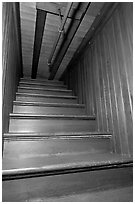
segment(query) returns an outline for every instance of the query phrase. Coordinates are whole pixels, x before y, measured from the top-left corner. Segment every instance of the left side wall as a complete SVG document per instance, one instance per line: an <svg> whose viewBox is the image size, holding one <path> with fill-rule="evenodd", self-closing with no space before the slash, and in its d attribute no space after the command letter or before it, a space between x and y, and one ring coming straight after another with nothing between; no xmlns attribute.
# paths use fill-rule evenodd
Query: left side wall
<svg viewBox="0 0 135 204"><path fill-rule="evenodd" d="M2 65L3 69L2 78L2 136L4 132L8 132L9 120L9 115L12 111L13 103L14 98L15 100L15 95L20 77L23 77L22 66L21 42L20 28L20 24L19 3L11 2L3 2L2 7Z"/></svg>

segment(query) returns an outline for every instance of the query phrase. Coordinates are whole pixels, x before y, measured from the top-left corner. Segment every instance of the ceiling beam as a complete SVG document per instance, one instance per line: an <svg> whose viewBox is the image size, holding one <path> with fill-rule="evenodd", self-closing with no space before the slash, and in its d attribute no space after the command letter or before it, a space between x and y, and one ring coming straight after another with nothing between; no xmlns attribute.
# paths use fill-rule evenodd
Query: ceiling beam
<svg viewBox="0 0 135 204"><path fill-rule="evenodd" d="M44 31L44 29L46 18L47 12L43 11L44 10L37 9L36 23L35 30L35 36L34 43L33 56L32 69L31 78L36 78L38 66L39 59L40 53L42 42L43 35Z"/></svg>
<svg viewBox="0 0 135 204"><path fill-rule="evenodd" d="M86 34L84 39L82 41L79 47L75 53L74 54L70 62L60 78L60 80L62 80L65 74L68 69L72 68L72 66L77 59L79 59L79 58L83 53L85 48L91 44L92 44L92 41L97 33L102 29L104 25L108 20L110 17L112 13L116 8L118 4L119 3L113 2L107 2L103 7L100 12L100 15L97 15L96 19L95 20L90 28Z"/></svg>
<svg viewBox="0 0 135 204"><path fill-rule="evenodd" d="M56 4L53 2L37 2L36 4L36 8L42 10L46 11L46 12L54 15L58 15L59 17L59 13L57 4ZM76 8L72 8L68 16L68 18L71 18L72 20L72 16ZM78 11L77 16L76 14L75 19L79 20L81 17L82 12L80 11ZM64 17L65 13L65 7L62 7L61 10L61 16Z"/></svg>
<svg viewBox="0 0 135 204"><path fill-rule="evenodd" d="M62 21L61 25L59 29L58 34L56 37L56 39L54 43L52 51L48 60L48 64L51 64L51 61L53 57L55 51L60 38L64 29L65 24L67 19L67 17L72 7L72 4L74 3L70 2L69 2L67 6L67 8L65 12L65 14Z"/></svg>
<svg viewBox="0 0 135 204"><path fill-rule="evenodd" d="M81 16L81 19L79 20L72 20L71 25L69 30L66 34L63 40L62 44L59 49L58 53L55 58L53 63L50 68L51 74L50 72L49 80L55 79L54 78L61 63L65 55L67 50L71 43L73 38L77 31L86 13L88 8L89 8L90 2L87 4L87 6L83 12Z"/></svg>

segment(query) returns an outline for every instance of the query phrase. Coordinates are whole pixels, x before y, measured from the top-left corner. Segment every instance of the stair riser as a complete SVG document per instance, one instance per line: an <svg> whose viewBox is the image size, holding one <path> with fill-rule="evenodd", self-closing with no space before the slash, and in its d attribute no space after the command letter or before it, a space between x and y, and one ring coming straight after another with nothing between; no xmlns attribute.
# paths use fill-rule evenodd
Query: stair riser
<svg viewBox="0 0 135 204"><path fill-rule="evenodd" d="M49 139L30 141L5 141L4 145L5 147L4 158L3 165L4 169L21 168L28 168L40 166L49 165L50 163L55 164L56 162L56 155L57 157L57 161L61 162L61 157L65 155L67 157L70 163L70 159L69 155L75 154L79 154L88 152L93 154L94 153L107 153L112 151L110 140L111 139L105 139L87 138L69 139L51 138L53 139ZM51 158L54 157L54 160Z"/></svg>
<svg viewBox="0 0 135 204"><path fill-rule="evenodd" d="M32 83L21 83L20 81L19 85L20 83L19 87L27 87L40 88L53 89L63 89L63 90L67 89L67 87L62 85L50 85L40 84L36 83L38 84L34 83L36 84Z"/></svg>
<svg viewBox="0 0 135 204"><path fill-rule="evenodd" d="M60 119L56 118L50 119L46 118L48 119L41 119L43 120L37 119L10 119L9 133L10 132L30 132L34 132L49 133L66 132L89 131L96 131L96 121L92 120L85 120L67 119Z"/></svg>
<svg viewBox="0 0 135 204"><path fill-rule="evenodd" d="M38 94L53 95L62 95L67 96L65 95L70 96L74 95L72 93L72 91L65 91L67 90L63 91L57 91L49 90L39 89L41 90L37 89L29 89L25 88L27 89L23 88L18 88L18 92L21 93L29 93L33 94L31 93Z"/></svg>
<svg viewBox="0 0 135 204"><path fill-rule="evenodd" d="M56 98L58 97L54 98L49 97L51 98L47 97L48 98L44 97L40 97L28 96L29 97L25 96L16 96L16 100L26 102L32 102L30 101L38 102L53 103L69 103L73 104L77 103L77 99L60 98Z"/></svg>
<svg viewBox="0 0 135 204"><path fill-rule="evenodd" d="M2 190L3 196L2 201L9 202L15 202L44 201L44 202L49 198L58 198L63 196L75 194L80 194L81 196L81 193L88 192L92 195L92 192L97 192L97 197L99 202L101 201L99 195L98 197L98 192L102 191L106 189L117 189L121 187L132 186L132 167L128 167L126 168L112 169L108 169L100 171L93 171L77 173L52 176L45 177L41 177L22 179L8 181L4 181L3 184L3 192ZM113 199L111 196L109 201L110 203ZM78 200L74 200L74 202L76 201ZM68 200L65 201L68 202ZM105 197L104 200L105 202Z"/></svg>
<svg viewBox="0 0 135 204"><path fill-rule="evenodd" d="M48 80L44 81L43 79L43 81L41 80L27 79L21 79L20 82L33 83L43 84L48 85L63 85L65 84L61 81L56 81L52 80L54 81Z"/></svg>
<svg viewBox="0 0 135 204"><path fill-rule="evenodd" d="M14 105L13 109L13 113L28 113L43 114L65 114L67 115L75 113L73 114L78 115L84 114L82 115L84 115L85 113L85 109L83 108L66 107L52 107L36 106L22 106Z"/></svg>

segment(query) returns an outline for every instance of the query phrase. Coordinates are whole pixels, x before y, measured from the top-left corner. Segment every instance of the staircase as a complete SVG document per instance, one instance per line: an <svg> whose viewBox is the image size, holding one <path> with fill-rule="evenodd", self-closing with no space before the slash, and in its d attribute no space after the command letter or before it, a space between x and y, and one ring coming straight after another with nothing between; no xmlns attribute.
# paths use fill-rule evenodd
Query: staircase
<svg viewBox="0 0 135 204"><path fill-rule="evenodd" d="M32 201L59 201L63 197L62 201L102 201L106 201L103 193L107 193L111 189L117 189L118 201L132 201L131 193L132 179L132 158L114 153L112 142L112 133L97 132L96 116L86 114L85 105L78 103L78 98L74 96L72 90L68 90L66 85L59 81L40 80L21 78L16 95L16 99L13 103L13 113L10 114L9 132L4 134L3 170L3 201L11 202ZM109 196L109 201L113 201L115 192ZM100 196L93 194L98 191ZM127 191L130 196L126 196ZM121 193L124 189L124 195Z"/></svg>

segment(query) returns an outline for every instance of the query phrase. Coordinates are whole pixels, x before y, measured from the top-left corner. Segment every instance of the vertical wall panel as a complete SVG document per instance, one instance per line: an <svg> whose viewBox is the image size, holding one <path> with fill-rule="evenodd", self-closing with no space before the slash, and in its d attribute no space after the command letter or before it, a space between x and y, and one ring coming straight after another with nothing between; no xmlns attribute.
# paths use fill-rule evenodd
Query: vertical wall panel
<svg viewBox="0 0 135 204"><path fill-rule="evenodd" d="M3 37L2 42L2 49L3 47L2 54L3 69L2 84L3 85L2 92L2 107L3 105L2 114L2 131L3 133L8 131L9 114L12 110L12 105L14 98L15 100L15 95L17 88L17 86L19 79L22 75L21 52L20 54L21 47L20 43L19 20L19 3L4 2L2 10L3 14L3 18L2 37Z"/></svg>
<svg viewBox="0 0 135 204"><path fill-rule="evenodd" d="M80 61L80 66L81 74L82 88L82 98L83 104L86 104L86 100L85 87L85 83L84 74L84 70L83 57ZM83 70L82 68L83 66Z"/></svg>
<svg viewBox="0 0 135 204"><path fill-rule="evenodd" d="M84 65L84 70L85 68L84 75L85 89L85 91L88 93L89 90L91 93L91 86L90 85L91 77L89 77L89 81L88 78L88 61L84 58L83 57ZM91 108L92 104L91 102L90 104L90 96L89 98L90 94L87 94L86 97L86 110L88 114L92 114L92 106ZM86 52L86 56L88 59L88 52ZM86 82L88 81L88 83Z"/></svg>
<svg viewBox="0 0 135 204"><path fill-rule="evenodd" d="M96 104L94 103L96 103L95 99L94 84L93 69L89 70L91 69L89 68L94 66L93 65L92 62L93 64L93 59L92 52L88 52L88 54L89 54L87 59L90 63L89 65L88 68L89 72L90 71L88 76L88 82L89 80L89 76L90 78L90 82L91 94L89 95L91 99L90 101L91 107L91 114L94 115L95 115L96 111ZM90 62L89 57L90 55L91 62Z"/></svg>
<svg viewBox="0 0 135 204"><path fill-rule="evenodd" d="M108 92L109 102L110 106L108 111L110 112L109 118L110 122L110 130L113 134L118 136L117 138L119 138L118 123L117 116L116 98L114 83L114 80L112 71L112 67L110 62L111 57L110 54L109 45L106 33L107 32L107 28L106 27L103 31L102 35L103 39L102 39L104 42L103 46L103 50L105 55L105 67L106 71L107 79L106 78L108 85ZM118 139L116 143L116 139L114 136L113 138L114 150L115 152L119 152L119 149L120 143Z"/></svg>
<svg viewBox="0 0 135 204"><path fill-rule="evenodd" d="M117 50L115 48L115 37L113 32L114 28L113 23L111 18L110 25L108 24L107 32L106 36L108 36L108 41L110 52L110 62L109 62L112 68L112 73L113 81L114 91L115 103L112 104L115 105L116 103L116 112L114 112L114 116L116 113L117 117L117 120L119 135L114 136L117 137L117 142L119 142L119 147L121 152L122 150L122 138L121 138L124 133L122 132L123 130L122 124L121 126L122 118L124 119L124 118L121 113L123 113L122 107L123 101L121 95L121 85L119 73L119 66L117 58ZM116 122L114 127L115 129L116 127Z"/></svg>
<svg viewBox="0 0 135 204"><path fill-rule="evenodd" d="M92 60L90 59L92 59L91 54L89 51L88 49L86 52L86 57L84 58L84 62L85 76L86 78L84 79L86 83L86 92L89 93L87 92L91 93L86 95L87 99L86 100L87 113L91 115L95 115L95 111L94 109L95 107L93 101L93 77L91 72L90 71L89 67L91 67Z"/></svg>
<svg viewBox="0 0 135 204"><path fill-rule="evenodd" d="M75 69L73 64L67 72L74 72L74 77L72 77L72 88L74 88L75 83L78 83L78 89L75 88L77 94L79 98L79 103L85 103L87 112L87 114L96 114L98 130L96 131L112 132L113 136L114 151L123 154L132 155L133 134L132 115L133 79L133 10L133 3L125 3L119 3L111 15L108 19L104 25L93 37L89 46L88 44L80 58L76 60ZM63 77L66 78L66 75Z"/></svg>
<svg viewBox="0 0 135 204"><path fill-rule="evenodd" d="M120 28L118 22L117 10L116 10L114 18L112 19L113 23L113 33L114 43L115 57L118 70L118 79L120 87L119 93L117 93L117 95L119 94L118 106L119 112L119 120L121 136L121 140L122 146L121 145L122 152L128 153L127 142L127 127L125 111L124 101L126 98L124 97L128 97L126 95L127 89L126 82L126 78L124 70L125 63L124 65L124 59L122 53L121 41L120 34ZM118 83L117 81L116 83Z"/></svg>
<svg viewBox="0 0 135 204"><path fill-rule="evenodd" d="M80 76L80 72L79 65L75 64L76 68L77 66L77 71L74 69L76 73L77 77L78 81L77 79L78 83L78 87L77 94L79 98L78 102L81 103L82 103L82 99L81 86L81 80L79 76Z"/></svg>
<svg viewBox="0 0 135 204"><path fill-rule="evenodd" d="M106 125L106 129L104 129L108 132L110 132L112 124L111 125L110 119L111 121L110 108L109 95L108 82L106 70L106 59L105 61L106 57L104 51L104 46L102 32L101 33L99 37L99 46L101 61L102 77L103 82L104 96L105 112Z"/></svg>
<svg viewBox="0 0 135 204"><path fill-rule="evenodd" d="M95 95L93 95L95 98L95 103L96 109L95 113L97 118L97 123L98 131L102 130L103 123L102 119L101 108L99 108L100 103L101 105L100 100L100 98L98 92L99 94L98 89L98 83L96 72L97 68L97 62L95 52L95 46L93 43L90 48L90 53L92 57L91 58L91 63L92 63L89 69L90 71L91 72L93 68L92 69L94 63L94 69L96 70L93 70L93 79L94 86L93 93L95 93ZM94 83L96 81L97 83Z"/></svg>
<svg viewBox="0 0 135 204"><path fill-rule="evenodd" d="M97 58L98 56L97 63L98 61L98 65L99 69L98 67L99 73L99 86L101 97L102 112L103 120L103 131L106 131L107 129L107 125L106 110L105 96L104 89L105 89L104 84L104 79L103 70L101 70L105 68L103 67L102 66L102 59L100 51L100 40L98 35L97 40L97 42L96 51L98 55Z"/></svg>
<svg viewBox="0 0 135 204"><path fill-rule="evenodd" d="M100 126L99 130L102 131L104 131L104 114L103 110L102 101L101 92L100 92L102 84L100 84L100 76L101 78L99 71L99 65L98 61L99 59L97 51L97 42L95 42L94 51L92 54L94 56L95 54L95 62L93 63L93 67L90 68L93 69L95 65L95 70L94 85L96 86L95 95L97 102L97 107L99 112L100 120L99 122Z"/></svg>

